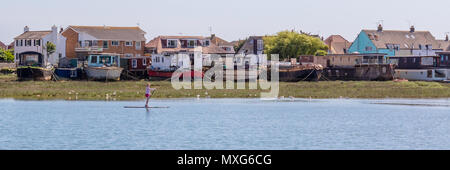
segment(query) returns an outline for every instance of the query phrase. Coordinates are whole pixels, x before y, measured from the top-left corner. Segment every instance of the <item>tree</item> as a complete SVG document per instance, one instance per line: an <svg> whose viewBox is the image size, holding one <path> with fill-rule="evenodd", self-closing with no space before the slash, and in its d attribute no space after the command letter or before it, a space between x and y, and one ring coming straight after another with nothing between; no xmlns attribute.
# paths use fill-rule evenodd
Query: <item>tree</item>
<svg viewBox="0 0 450 170"><path fill-rule="evenodd" d="M300 55L327 55L328 46L323 43L319 38L300 32L288 31L282 31L277 33L277 35L273 36L267 36L263 38L264 42L264 50L265 54L279 54L280 59L288 59L292 57L296 57Z"/></svg>
<svg viewBox="0 0 450 170"><path fill-rule="evenodd" d="M237 44L237 45L234 46L235 53L236 52L238 52L240 50L247 40L247 39L243 40L239 40Z"/></svg>
<svg viewBox="0 0 450 170"><path fill-rule="evenodd" d="M12 51L10 50L5 50L0 48L0 60L6 61L9 62L13 62L14 60L14 56Z"/></svg>
<svg viewBox="0 0 450 170"><path fill-rule="evenodd" d="M51 43L53 42L47 41L46 46L47 57L48 57L56 51L56 47L55 44Z"/></svg>

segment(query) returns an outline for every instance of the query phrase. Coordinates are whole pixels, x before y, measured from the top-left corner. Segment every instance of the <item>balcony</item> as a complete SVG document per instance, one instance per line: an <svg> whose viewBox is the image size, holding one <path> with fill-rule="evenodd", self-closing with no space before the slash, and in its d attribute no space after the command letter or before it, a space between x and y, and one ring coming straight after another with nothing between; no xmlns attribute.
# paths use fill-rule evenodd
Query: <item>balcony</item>
<svg viewBox="0 0 450 170"><path fill-rule="evenodd" d="M103 52L103 48L98 46L77 46L75 49L76 52Z"/></svg>

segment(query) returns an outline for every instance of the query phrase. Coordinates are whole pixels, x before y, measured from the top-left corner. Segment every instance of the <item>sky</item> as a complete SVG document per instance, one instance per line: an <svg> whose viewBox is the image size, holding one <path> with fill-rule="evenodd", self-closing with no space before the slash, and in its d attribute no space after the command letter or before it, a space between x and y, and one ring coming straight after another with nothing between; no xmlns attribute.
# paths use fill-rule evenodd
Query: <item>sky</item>
<svg viewBox="0 0 450 170"><path fill-rule="evenodd" d="M450 31L450 25L448 7L450 7L450 1L446 0L341 0L203 0L78 0L71 1L50 0L23 0L19 1L10 1L2 6L1 15L3 15L0 27L0 40L6 44L12 42L14 37L23 33L23 26L29 26L31 30L50 30L52 25L66 28L68 25L119 26L139 26L147 33L146 37L148 41L159 35L188 35L209 36L211 32L226 40L231 41L245 38L252 35L271 35L283 30L301 30L326 37L338 34L350 41L354 40L361 29L375 29L378 23L383 23L383 29L408 30L411 25L415 26L417 30L429 30L437 39L444 39L446 33Z"/></svg>

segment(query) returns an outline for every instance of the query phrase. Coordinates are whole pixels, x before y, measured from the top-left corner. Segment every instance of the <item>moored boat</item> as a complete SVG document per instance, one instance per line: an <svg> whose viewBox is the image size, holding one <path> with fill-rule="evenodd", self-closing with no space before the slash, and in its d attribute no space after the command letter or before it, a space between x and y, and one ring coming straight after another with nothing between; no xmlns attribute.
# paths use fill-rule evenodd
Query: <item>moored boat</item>
<svg viewBox="0 0 450 170"><path fill-rule="evenodd" d="M49 68L38 67L30 66L21 66L16 69L18 80L51 80L53 72L53 69Z"/></svg>
<svg viewBox="0 0 450 170"><path fill-rule="evenodd" d="M97 54L89 55L88 58L88 65L85 69L88 79L93 80L120 80L120 77L123 70L124 69L120 67L119 61L120 59L119 55L115 54L106 54L102 53L104 54Z"/></svg>

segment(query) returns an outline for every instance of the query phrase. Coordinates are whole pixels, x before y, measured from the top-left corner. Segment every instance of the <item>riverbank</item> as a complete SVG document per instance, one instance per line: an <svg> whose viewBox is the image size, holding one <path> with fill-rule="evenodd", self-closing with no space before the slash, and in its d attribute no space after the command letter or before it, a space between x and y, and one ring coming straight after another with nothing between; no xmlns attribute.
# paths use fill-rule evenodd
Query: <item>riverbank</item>
<svg viewBox="0 0 450 170"><path fill-rule="evenodd" d="M4 75L0 75L0 98L28 99L35 100L142 100L144 96L146 81L121 81L109 82L87 81L17 81L14 74ZM415 81L407 82L379 81L322 81L318 82L280 82L280 89L279 96L302 98L338 98L342 97L347 98L450 98L450 83L428 82ZM152 87L159 89L154 93L153 98L194 98L198 95L202 98L208 97L213 98L255 98L259 97L261 92L266 92L269 90L254 89L236 90L218 89L210 90L204 89L182 90L177 90L173 89L170 81L152 81Z"/></svg>

